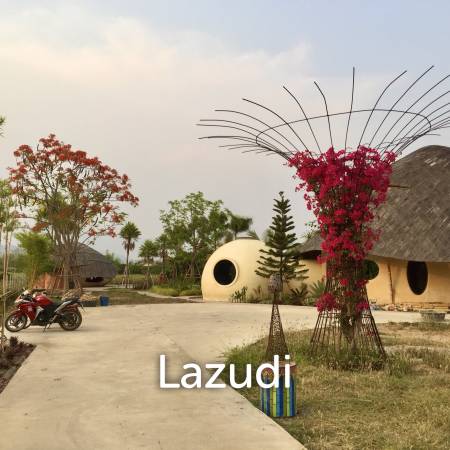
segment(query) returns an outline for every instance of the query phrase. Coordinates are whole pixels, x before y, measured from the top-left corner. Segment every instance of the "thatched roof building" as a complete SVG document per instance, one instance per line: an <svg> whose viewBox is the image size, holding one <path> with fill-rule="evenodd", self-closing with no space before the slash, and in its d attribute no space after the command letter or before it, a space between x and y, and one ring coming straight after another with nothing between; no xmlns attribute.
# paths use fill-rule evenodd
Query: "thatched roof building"
<svg viewBox="0 0 450 450"><path fill-rule="evenodd" d="M442 146L426 146L398 160L393 166L391 185L400 187L390 187L387 200L379 209L376 225L381 231L380 237L371 252L372 256L382 257L410 261L439 262L450 262L450 148ZM320 252L321 239L319 235L315 235L300 246L300 253L305 257L312 257Z"/></svg>
<svg viewBox="0 0 450 450"><path fill-rule="evenodd" d="M103 285L112 279L117 273L115 266L108 258L94 249L84 244L80 244L77 255L77 267L81 281L83 286Z"/></svg>
<svg viewBox="0 0 450 450"><path fill-rule="evenodd" d="M104 255L92 248L83 244L79 244L78 252L74 269L80 276L80 282L82 287L88 287L103 286L113 279L117 272L114 264L110 261ZM38 278L35 282L34 287L38 288L51 289L63 289L63 278L61 274L49 273L45 273ZM71 280L70 287L74 287Z"/></svg>

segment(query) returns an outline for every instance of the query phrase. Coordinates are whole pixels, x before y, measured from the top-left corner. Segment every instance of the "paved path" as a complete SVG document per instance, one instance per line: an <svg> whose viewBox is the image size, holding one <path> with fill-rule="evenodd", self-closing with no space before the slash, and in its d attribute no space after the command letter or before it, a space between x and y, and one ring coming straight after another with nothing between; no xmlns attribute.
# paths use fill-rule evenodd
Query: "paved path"
<svg viewBox="0 0 450 450"><path fill-rule="evenodd" d="M21 333L21 338L38 346L0 396L0 450L7 450L124 450L147 449L182 450L186 449L205 450L292 450L304 448L274 422L259 411L232 389L206 390L159 390L159 354L167 354L169 374L177 378L184 362L216 362L225 348L254 340L266 333L270 316L270 305L215 303L193 304L165 304L90 308L86 310L82 327L76 332L65 332L56 327L44 334L40 328L31 328ZM307 328L314 326L316 311L311 308L283 306L281 312L285 327ZM375 312L377 321L417 320L419 314Z"/></svg>

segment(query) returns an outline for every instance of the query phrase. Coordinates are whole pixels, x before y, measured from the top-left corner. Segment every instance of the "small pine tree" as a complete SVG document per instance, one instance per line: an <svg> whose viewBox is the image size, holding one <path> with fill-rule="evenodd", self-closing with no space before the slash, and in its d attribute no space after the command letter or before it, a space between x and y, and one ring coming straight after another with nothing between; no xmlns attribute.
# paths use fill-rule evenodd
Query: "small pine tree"
<svg viewBox="0 0 450 450"><path fill-rule="evenodd" d="M306 274L308 270L304 268L305 266L299 263L297 257L297 247L296 234L291 231L295 229L293 218L289 214L291 208L289 200L284 197L284 192L279 193L280 198L274 200L274 205L273 210L275 214L272 220L272 223L267 234L267 240L266 244L269 248L268 250L262 249L260 251L261 255L258 261L258 267L255 271L255 273L267 279L273 274L279 273L282 281L287 282L294 279L302 280L306 278Z"/></svg>

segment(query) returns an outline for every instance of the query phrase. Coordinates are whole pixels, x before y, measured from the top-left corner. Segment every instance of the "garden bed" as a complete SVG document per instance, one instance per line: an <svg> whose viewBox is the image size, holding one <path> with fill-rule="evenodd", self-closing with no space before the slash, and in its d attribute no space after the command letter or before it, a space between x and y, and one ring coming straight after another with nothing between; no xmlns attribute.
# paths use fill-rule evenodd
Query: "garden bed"
<svg viewBox="0 0 450 450"><path fill-rule="evenodd" d="M297 399L299 414L295 418L275 420L284 428L309 449L446 449L450 448L450 325L446 323L400 324L391 323L378 327L390 357L384 369L377 371L361 372L329 369L326 365L308 356L309 331L286 333L291 357L298 364ZM227 354L227 368L231 362L236 364L238 380L244 378L245 364L257 365L261 363L266 343L265 338L253 344L234 349ZM258 405L258 387L238 391L254 404ZM223 378L228 380L228 373Z"/></svg>
<svg viewBox="0 0 450 450"><path fill-rule="evenodd" d="M10 380L22 364L33 350L35 345L25 343L19 340L15 337L12 337L6 344L4 351L0 351L0 393L2 392Z"/></svg>

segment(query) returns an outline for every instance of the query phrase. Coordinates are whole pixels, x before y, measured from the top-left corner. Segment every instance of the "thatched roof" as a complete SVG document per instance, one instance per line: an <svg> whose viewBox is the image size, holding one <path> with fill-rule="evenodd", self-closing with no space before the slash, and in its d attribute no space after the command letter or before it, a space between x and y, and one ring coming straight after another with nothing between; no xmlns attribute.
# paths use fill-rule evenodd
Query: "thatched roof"
<svg viewBox="0 0 450 450"><path fill-rule="evenodd" d="M115 266L102 254L87 245L81 244L80 243L77 254L77 264L79 272L82 278L94 277L113 278L117 273Z"/></svg>
<svg viewBox="0 0 450 450"><path fill-rule="evenodd" d="M426 146L400 159L394 164L391 184L395 186L405 186L405 188L392 187L389 191L386 203L379 208L376 225L381 231L380 239L375 245L371 253L375 256L388 257L405 260L433 262L450 262L450 148L442 146ZM300 251L302 255L313 254L320 250L321 238L317 234L300 246Z"/></svg>

